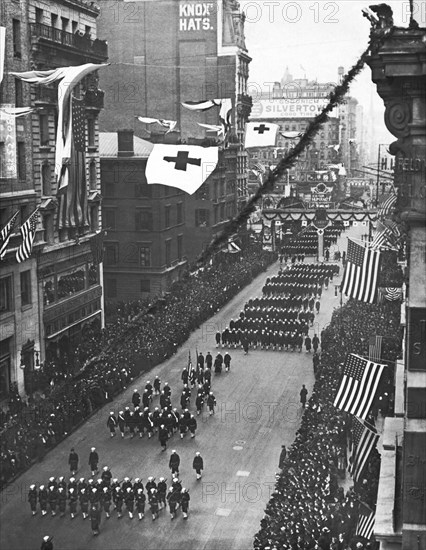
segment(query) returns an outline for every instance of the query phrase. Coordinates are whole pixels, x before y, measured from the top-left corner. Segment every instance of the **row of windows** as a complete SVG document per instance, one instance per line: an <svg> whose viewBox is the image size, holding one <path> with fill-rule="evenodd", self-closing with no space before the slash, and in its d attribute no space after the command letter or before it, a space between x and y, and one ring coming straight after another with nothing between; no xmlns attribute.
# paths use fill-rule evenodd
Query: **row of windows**
<svg viewBox="0 0 426 550"><path fill-rule="evenodd" d="M49 115L46 113L39 114L40 147L47 147L51 145L49 126ZM89 147L93 147L97 144L95 142L96 130L95 119L88 117L87 120L87 144ZM54 139L56 139L56 131L57 125L56 120L56 116L55 114L54 135ZM17 78L17 82L21 82Z"/></svg>
<svg viewBox="0 0 426 550"><path fill-rule="evenodd" d="M136 231L153 231L153 214L152 209L147 207L148 208L137 208L134 217L134 226ZM174 225L172 222L172 205L166 205L164 208L164 228L169 228L175 225L181 225L184 221L183 203L176 203L176 221ZM103 210L103 224L105 229L113 230L117 230L117 215L119 215L118 209L105 207Z"/></svg>
<svg viewBox="0 0 426 550"><path fill-rule="evenodd" d="M13 295L13 276L9 275L0 279L0 314L2 313L9 312L14 310ZM27 270L20 273L20 283L21 307L32 305L31 276L31 270Z"/></svg>
<svg viewBox="0 0 426 550"><path fill-rule="evenodd" d="M152 267L151 243L131 243L131 242L120 244L116 242L105 242L104 247L104 260L105 266L115 266L120 263L135 264L141 267ZM165 239L165 265L170 266L172 262L172 239ZM176 259L180 261L183 257L183 235L177 235L177 255Z"/></svg>
<svg viewBox="0 0 426 550"><path fill-rule="evenodd" d="M46 335L49 336L75 323L80 320L85 318L101 309L101 304L100 300L96 300L77 310L67 315L55 320L55 321L46 325Z"/></svg>
<svg viewBox="0 0 426 550"><path fill-rule="evenodd" d="M44 305L50 305L60 300L87 289L92 286L99 284L99 269L97 264L90 264L74 268L58 274L53 274L43 280L43 295Z"/></svg>
<svg viewBox="0 0 426 550"><path fill-rule="evenodd" d="M42 192L42 196L52 196L52 180L53 170L51 165L47 160L41 164L40 169ZM91 191L95 191L97 188L97 168L95 159L89 162L89 186Z"/></svg>

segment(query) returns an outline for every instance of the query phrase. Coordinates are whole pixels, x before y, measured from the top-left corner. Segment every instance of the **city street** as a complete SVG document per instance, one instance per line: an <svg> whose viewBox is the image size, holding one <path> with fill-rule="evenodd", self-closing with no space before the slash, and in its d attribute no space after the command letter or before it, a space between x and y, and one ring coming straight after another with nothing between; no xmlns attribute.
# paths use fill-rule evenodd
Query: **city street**
<svg viewBox="0 0 426 550"><path fill-rule="evenodd" d="M172 387L172 405L178 407L181 390L180 372L187 363L189 350L194 364L196 350L215 355L214 336L218 329L223 330L232 318L236 318L247 300L259 295L265 279L279 270L278 261L258 277L219 312L192 334L175 356L136 381L118 399L104 407L85 424L5 490L1 495L1 546L10 550L24 550L37 549L44 534L53 536L54 549L104 549L189 550L250 549L274 485L281 445L291 446L303 412L299 400L300 387L305 384L310 395L314 381L311 354L294 352L251 351L245 356L241 349L229 350L232 358L231 371L212 376L212 388L217 400L216 414L210 417L206 411L198 418L198 430L194 440L187 434L182 441L177 433L169 441L167 451L162 453L157 434L153 439L110 438L106 422L110 410L119 411L130 402L133 389L143 390L145 383L158 375ZM180 510L176 519L171 521L168 510L161 510L159 519L153 523L148 504L144 520L130 519L126 513L120 521L114 512L109 520L102 516L100 535L93 538L89 519L83 520L81 514L71 521L68 510L64 518L38 515L32 518L27 500L28 485L46 483L51 475L69 477L68 454L73 446L81 458L77 477L89 478L88 454L93 445L100 455L100 467L109 466L115 479L140 477L145 485L148 476L171 478L168 462L172 449L176 449L181 458L180 476L191 497L188 520L184 521ZM335 296L335 284L339 284L343 269L322 294L321 309L310 332L319 334L324 326L329 323L333 309L339 306L340 298ZM202 479L198 482L191 464L196 451L200 451L205 465ZM340 251L346 250L346 231L337 242ZM360 238L366 227L351 229L351 235ZM191 411L195 409L193 392Z"/></svg>

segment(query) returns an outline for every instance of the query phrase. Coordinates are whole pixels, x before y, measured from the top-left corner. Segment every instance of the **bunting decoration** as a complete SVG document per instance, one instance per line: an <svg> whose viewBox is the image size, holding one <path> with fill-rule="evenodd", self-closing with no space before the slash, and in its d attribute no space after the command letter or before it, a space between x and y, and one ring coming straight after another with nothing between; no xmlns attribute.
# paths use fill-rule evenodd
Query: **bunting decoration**
<svg viewBox="0 0 426 550"><path fill-rule="evenodd" d="M403 298L403 293L402 288L390 287L382 287L384 288L379 288L379 300L382 304L385 300L388 301L401 301Z"/></svg>
<svg viewBox="0 0 426 550"><path fill-rule="evenodd" d="M196 111L205 111L210 109L215 106L221 106L222 99L215 99L211 100L207 100L193 101L181 102L182 106L189 110Z"/></svg>
<svg viewBox="0 0 426 550"><path fill-rule="evenodd" d="M197 191L217 166L218 158L218 147L204 147L196 146L155 144L148 158L146 169L147 184L161 184L175 187L182 190L191 195Z"/></svg>
<svg viewBox="0 0 426 550"><path fill-rule="evenodd" d="M355 299L369 303L373 303L376 297L380 262L380 251L370 249L356 243L348 238L347 262L343 276L341 288L344 294Z"/></svg>
<svg viewBox="0 0 426 550"><path fill-rule="evenodd" d="M166 134L175 131L175 128L177 124L177 121L161 119L154 118L148 117L136 116L137 119L141 122L148 124L158 123L160 125L165 128L167 128Z"/></svg>
<svg viewBox="0 0 426 550"><path fill-rule="evenodd" d="M93 72L109 65L109 63L99 64L88 63L83 65L67 67L62 67L55 69L43 71L11 72L11 74L25 82L39 84L50 84L59 81L58 88L58 117L56 138L55 159L55 175L60 178L63 163L68 161L70 157L71 146L69 129L71 117L71 104L70 97L73 89L84 77Z"/></svg>
<svg viewBox="0 0 426 550"><path fill-rule="evenodd" d="M334 406L339 409L347 412L361 419L365 420L369 412L385 365L378 364L354 354L349 354L346 359L340 381L339 388L334 401Z"/></svg>
<svg viewBox="0 0 426 550"><path fill-rule="evenodd" d="M58 191L59 209L57 221L59 229L70 227L75 228L83 227L89 225L89 216L87 194L86 167L85 154L86 145L85 130L85 112L84 101L72 97L71 106L71 120L69 125L70 158L68 163L61 166L61 171L58 183Z"/></svg>
<svg viewBox="0 0 426 550"><path fill-rule="evenodd" d="M278 124L263 122L250 122L246 124L245 148L274 146L279 128Z"/></svg>
<svg viewBox="0 0 426 550"><path fill-rule="evenodd" d="M279 133L283 138L288 139L294 139L302 137L303 133L302 132L292 131L288 131L284 132L279 132Z"/></svg>
<svg viewBox="0 0 426 550"><path fill-rule="evenodd" d="M22 226L20 229L23 241L16 252L16 259L18 263L27 260L31 256L34 238L35 238L36 228L39 216L38 206Z"/></svg>
<svg viewBox="0 0 426 550"><path fill-rule="evenodd" d="M224 127L221 125L216 125L200 123L197 123L198 125L207 129L208 130L216 132L218 135L219 136L224 134Z"/></svg>
<svg viewBox="0 0 426 550"><path fill-rule="evenodd" d="M11 217L4 227L2 229L0 233L0 260L3 260L4 256L5 256L7 251L7 247L17 219L19 212L20 211L16 211Z"/></svg>
<svg viewBox="0 0 426 550"><path fill-rule="evenodd" d="M15 118L29 114L35 110L34 108L28 107L1 107L0 109L0 113L2 113Z"/></svg>

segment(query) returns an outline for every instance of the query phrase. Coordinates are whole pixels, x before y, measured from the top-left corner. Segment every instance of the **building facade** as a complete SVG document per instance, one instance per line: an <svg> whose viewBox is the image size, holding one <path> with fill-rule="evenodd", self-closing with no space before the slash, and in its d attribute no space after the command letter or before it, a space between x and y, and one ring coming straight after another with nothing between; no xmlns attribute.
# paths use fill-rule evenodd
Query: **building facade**
<svg viewBox="0 0 426 550"><path fill-rule="evenodd" d="M251 99L247 94L248 66L251 60L247 53L244 40L244 18L235 0L194 1L172 0L157 2L131 2L106 0L102 5L99 27L101 33L108 33L110 40L109 54L112 65L100 74L102 88L106 91L106 107L100 118L101 131L111 132L124 128L134 129L134 136L154 142L199 144L218 144L217 135L197 124L219 124L219 107L203 112L186 110L180 102L219 98L232 98L232 132L229 148L220 147L218 168L195 195L184 195L185 212L184 245L188 261L192 262L223 226L225 222L239 210L247 199L247 158L243 145L244 125L251 107ZM166 133L157 125L146 125L135 119L137 115L177 121L176 132Z"/></svg>
<svg viewBox="0 0 426 550"><path fill-rule="evenodd" d="M171 283L177 280L187 264L184 247L185 212L184 192L172 187L160 185L148 185L145 176L146 162L153 145L149 142L134 136L132 130L115 133L100 133L100 149L102 194L103 198L102 209L103 226L106 232L104 244L104 276L106 301L128 301L151 295L158 295L167 290Z"/></svg>
<svg viewBox="0 0 426 550"><path fill-rule="evenodd" d="M307 79L294 79L287 67L282 80L274 83L270 90L259 93L253 105L250 120L255 121L265 120L279 125L279 133L274 146L269 148L250 149L250 168L259 163L273 167L297 144L298 138L290 139L280 135L292 132L303 133L315 117L328 104L328 96L335 87L335 83L321 83ZM292 187L303 193L309 193L313 183L329 183L330 175L318 173L326 171L328 166L343 163L346 169L346 173L350 175L357 165L356 130L357 132L356 111L357 99L347 98L346 103L333 111L328 120L314 138L312 143L299 157L295 166L277 182L275 190L288 196ZM253 193L259 184L258 178L251 171L250 180L250 189ZM343 76L343 68L339 67L338 78Z"/></svg>
<svg viewBox="0 0 426 550"><path fill-rule="evenodd" d="M103 323L102 272L93 260L91 240L99 228L101 219L98 137L98 115L103 105L103 93L98 89L96 73L86 78L73 90L73 94L84 101L86 195L90 222L80 227L58 228L58 184L55 174L55 145L58 114L57 85L40 85L23 82L9 73L15 71L44 70L107 61L107 42L97 39L96 26L99 9L95 3L81 0L60 0L52 2L31 0L2 2L1 23L6 29L4 77L0 89L2 106L33 107L31 114L6 121L2 112L0 199L2 228L15 211L21 212L1 267L2 307L1 317L2 391L7 393L10 384L16 382L19 390L32 394L32 372L44 362L72 362L73 351L80 338L83 327L92 322ZM31 258L17 264L14 254L21 241L19 227L37 207L40 213ZM15 146L6 151L3 128L6 123L16 134Z"/></svg>

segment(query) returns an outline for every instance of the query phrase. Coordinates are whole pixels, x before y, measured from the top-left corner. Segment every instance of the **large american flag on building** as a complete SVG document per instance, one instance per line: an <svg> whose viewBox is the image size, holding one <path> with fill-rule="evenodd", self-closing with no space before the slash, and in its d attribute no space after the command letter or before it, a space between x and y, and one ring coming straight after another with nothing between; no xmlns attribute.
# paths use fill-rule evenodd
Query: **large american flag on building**
<svg viewBox="0 0 426 550"><path fill-rule="evenodd" d="M364 538L368 540L372 539L374 527L375 521L375 514L371 508L367 504L360 502L358 513L358 520L356 530L356 535Z"/></svg>
<svg viewBox="0 0 426 550"><path fill-rule="evenodd" d="M36 228L39 215L38 206L26 221L21 227L20 229L23 241L16 252L16 259L18 263L24 261L30 257L32 252L33 243L36 231Z"/></svg>
<svg viewBox="0 0 426 550"><path fill-rule="evenodd" d="M334 401L334 406L359 418L365 420L369 412L385 365L378 364L354 354L349 354L346 359L340 381L339 388Z"/></svg>
<svg viewBox="0 0 426 550"><path fill-rule="evenodd" d="M84 101L72 97L71 118L71 128L68 130L72 133L71 141L70 158L69 163L63 164L58 186L59 209L58 218L58 228L77 228L89 225L89 218L87 194L86 165L85 158L86 138L85 136L86 124Z"/></svg>
<svg viewBox="0 0 426 550"><path fill-rule="evenodd" d="M378 434L367 426L364 422L360 421L356 418L353 418L352 428L353 438L353 442L352 455L349 460L348 470L355 482L359 480L366 465L371 452L375 447L379 438Z"/></svg>
<svg viewBox="0 0 426 550"><path fill-rule="evenodd" d="M380 250L373 250L358 244L348 238L347 261L342 281L342 292L348 296L367 303L373 303L377 294L377 290L380 262Z"/></svg>

